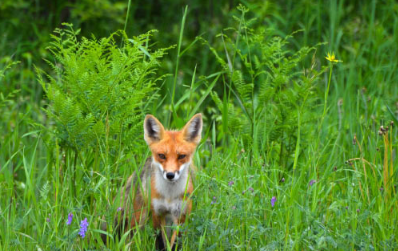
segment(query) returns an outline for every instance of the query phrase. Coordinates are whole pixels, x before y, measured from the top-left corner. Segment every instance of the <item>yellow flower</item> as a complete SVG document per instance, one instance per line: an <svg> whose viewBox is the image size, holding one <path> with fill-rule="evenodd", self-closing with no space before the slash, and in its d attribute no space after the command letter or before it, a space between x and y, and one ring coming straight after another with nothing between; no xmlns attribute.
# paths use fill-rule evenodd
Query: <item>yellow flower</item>
<svg viewBox="0 0 398 251"><path fill-rule="evenodd" d="M335 57L335 54L333 53L328 52L327 55L327 57L325 57L327 60L333 63L333 62L338 63L338 62L342 62L341 60L337 60Z"/></svg>

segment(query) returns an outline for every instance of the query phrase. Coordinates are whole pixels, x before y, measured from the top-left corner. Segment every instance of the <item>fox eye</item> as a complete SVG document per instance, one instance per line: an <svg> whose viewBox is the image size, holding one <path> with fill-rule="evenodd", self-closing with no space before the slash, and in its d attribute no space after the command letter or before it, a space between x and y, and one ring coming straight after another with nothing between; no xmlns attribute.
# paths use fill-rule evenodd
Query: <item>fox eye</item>
<svg viewBox="0 0 398 251"><path fill-rule="evenodd" d="M167 157L163 154L158 154L159 158L165 160L166 158Z"/></svg>
<svg viewBox="0 0 398 251"><path fill-rule="evenodd" d="M187 156L182 154L180 155L178 155L178 159L180 160L185 158Z"/></svg>

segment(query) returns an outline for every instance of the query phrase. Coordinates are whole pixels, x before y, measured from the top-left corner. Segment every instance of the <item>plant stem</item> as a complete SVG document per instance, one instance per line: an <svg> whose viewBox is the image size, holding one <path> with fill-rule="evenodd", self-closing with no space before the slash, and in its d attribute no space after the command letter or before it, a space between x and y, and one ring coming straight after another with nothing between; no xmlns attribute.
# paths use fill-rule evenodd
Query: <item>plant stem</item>
<svg viewBox="0 0 398 251"><path fill-rule="evenodd" d="M184 12L183 17L181 22L181 26L179 40L177 50L176 66L175 71L173 86L172 97L171 102L172 112L174 115L175 111L174 102L175 97L175 93L177 81L179 65L180 54L182 41L184 30L185 23L188 7L189 6L186 6ZM168 120L168 125L170 126L171 117L171 113Z"/></svg>
<svg viewBox="0 0 398 251"><path fill-rule="evenodd" d="M126 31L128 20L129 14L130 12L131 0L129 0L128 3L128 7L125 21L124 28L124 33Z"/></svg>
<svg viewBox="0 0 398 251"><path fill-rule="evenodd" d="M325 99L323 112L320 123L319 122L318 131L318 137L316 142L315 149L317 150L319 146L321 133L321 128L323 124L324 119L326 115L327 107L327 103L328 95L330 87L331 79L333 68L333 63L331 63L331 64L328 81L327 88L325 94Z"/></svg>
<svg viewBox="0 0 398 251"><path fill-rule="evenodd" d="M333 64L332 62L329 74L329 76L327 88L325 94L325 99L324 108L322 116L320 125L319 126L319 130L321 127L326 114L327 107L327 103L328 95L330 87L331 79L333 68Z"/></svg>

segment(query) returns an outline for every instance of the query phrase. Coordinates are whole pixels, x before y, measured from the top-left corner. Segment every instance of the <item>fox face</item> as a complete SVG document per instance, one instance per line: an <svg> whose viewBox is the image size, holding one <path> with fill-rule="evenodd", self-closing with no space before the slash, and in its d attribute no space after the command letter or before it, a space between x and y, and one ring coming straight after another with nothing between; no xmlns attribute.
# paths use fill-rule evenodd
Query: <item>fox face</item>
<svg viewBox="0 0 398 251"><path fill-rule="evenodd" d="M196 114L191 119L180 131L169 131L165 130L162 124L152 115L147 115L144 122L144 138L152 153L153 162L158 168L164 179L170 182L176 182L191 163L193 155L197 145L200 141L202 128L202 114Z"/></svg>

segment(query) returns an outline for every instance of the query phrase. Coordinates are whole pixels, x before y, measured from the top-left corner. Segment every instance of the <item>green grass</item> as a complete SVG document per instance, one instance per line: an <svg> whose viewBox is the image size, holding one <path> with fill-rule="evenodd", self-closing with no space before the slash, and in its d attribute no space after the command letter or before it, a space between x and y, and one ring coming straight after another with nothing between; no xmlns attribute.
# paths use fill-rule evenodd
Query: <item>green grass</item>
<svg viewBox="0 0 398 251"><path fill-rule="evenodd" d="M195 1L187 8L178 1L170 1L169 9L159 9L157 5L139 6L130 1L100 5L89 0L75 6L67 20L82 28L83 35L94 34L98 37L107 37L117 29L124 29L130 37L157 27L159 31L136 48L144 54L139 62L145 63L156 49L177 45L160 59L159 70L154 79L164 74L170 74L156 83L156 88L148 98L149 102L132 111L138 129L146 113L152 113L171 128L181 128L193 113L203 112L205 123L201 141L194 159L198 169L193 196L193 209L187 223L179 230L185 232L179 243L184 250L398 250L397 174L398 102L397 46L398 42L398 5L393 1L378 2L374 1L305 1L280 3L276 1L241 1L251 10L245 13L222 1L209 6ZM63 76L54 72L41 58L57 62L45 48L51 40L50 31L59 26L57 17L64 16L63 8L52 6L54 14L47 16L40 11L49 7L46 1L38 1L32 8L8 1L0 10L0 28L5 31L0 44L0 244L0 250L154 250L155 233L149 220L143 229L137 229L133 238L114 239L106 248L100 239L102 221L111 222L118 209L113 200L132 172L138 170L149 155L140 129L128 137L140 146L131 148L118 133L119 144L106 132L113 114L101 113L105 132L97 134L97 142L82 148L65 144L55 119L43 111L52 107L34 72L35 65L58 80ZM273 54L268 47L276 36L284 38L300 29L282 46ZM89 223L87 236L83 240L78 234L80 223L85 217ZM329 50L344 62L332 65L324 58ZM294 60L294 53L301 50L308 54L288 69L288 63ZM66 225L69 212L75 215L71 225ZM390 127L385 133L379 134L381 125ZM270 80L267 76L280 77L284 81ZM271 197L276 197L275 206L271 205ZM22 16L20 8L30 11ZM98 18L104 26L96 27ZM48 23L44 29L33 28ZM131 16L116 15L123 11ZM264 70L268 75L255 74ZM264 64L272 57L272 64Z"/></svg>

